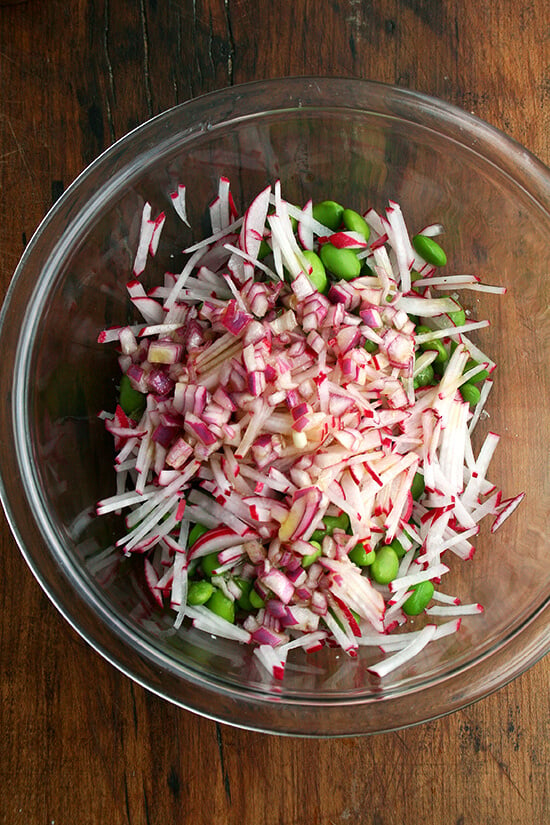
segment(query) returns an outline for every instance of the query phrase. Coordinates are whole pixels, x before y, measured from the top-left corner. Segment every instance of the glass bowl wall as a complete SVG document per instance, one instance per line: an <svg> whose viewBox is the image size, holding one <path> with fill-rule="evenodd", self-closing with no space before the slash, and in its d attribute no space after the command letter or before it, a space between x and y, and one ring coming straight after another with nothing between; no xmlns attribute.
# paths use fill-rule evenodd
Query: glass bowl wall
<svg viewBox="0 0 550 825"><path fill-rule="evenodd" d="M43 221L23 256L5 300L2 317L0 379L5 388L0 409L2 498L11 526L28 564L58 609L94 648L131 678L169 700L207 716L248 728L302 735L359 734L398 728L446 714L499 688L549 650L549 475L548 470L549 372L550 173L525 150L493 128L447 104L411 92L361 81L301 78L250 84L205 96L160 115L115 144L78 178ZM143 275L146 286L176 266L181 248L199 235L220 174L229 177L236 202L241 207L264 186L280 178L285 197L296 202L334 198L356 209L384 208L390 198L400 202L411 231L431 222L443 222L450 272L472 272L509 290L504 297L477 293L466 301L474 316L492 320L475 340L499 362L487 418L479 426L479 438L490 428L503 436L490 472L507 496L526 489L525 502L493 537L484 528L472 563L452 562L448 586L466 601L480 601L486 610L482 617L465 618L460 633L430 646L421 656L380 683L367 673L375 652L363 649L355 661L332 649L293 659L280 686L267 683L246 647L218 640L189 628L173 633L170 618L145 607L139 572L129 563L113 579L94 574L93 557L121 534L117 517L93 518L94 502L113 491L112 443L96 413L113 407L117 369L115 350L96 343L98 330L133 319L126 293L145 200L168 214L158 255ZM191 230L186 230L171 207L169 194L185 182Z"/></svg>

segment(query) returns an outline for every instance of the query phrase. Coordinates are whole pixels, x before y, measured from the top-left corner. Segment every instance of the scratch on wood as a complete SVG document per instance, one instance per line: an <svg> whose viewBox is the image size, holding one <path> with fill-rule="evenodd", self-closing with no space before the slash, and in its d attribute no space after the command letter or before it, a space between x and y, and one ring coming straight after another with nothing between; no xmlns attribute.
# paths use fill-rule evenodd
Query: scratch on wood
<svg viewBox="0 0 550 825"><path fill-rule="evenodd" d="M18 155L19 153L17 149L12 150L4 153L0 155L0 162L4 163L9 158L14 155Z"/></svg>
<svg viewBox="0 0 550 825"><path fill-rule="evenodd" d="M105 0L104 13L103 38L103 49L106 61L109 92L106 96L106 105L105 105L111 143L115 141L115 134L110 97L114 104L116 100L115 95L114 79L113 68L109 50L109 36L110 30L109 25L110 9L109 0Z"/></svg>
<svg viewBox="0 0 550 825"><path fill-rule="evenodd" d="M142 32L144 52L144 73L146 100L149 117L153 117L153 111L151 87L150 69L149 64L149 39L145 6L145 0L140 0L140 14L142 26Z"/></svg>
<svg viewBox="0 0 550 825"><path fill-rule="evenodd" d="M235 44L232 30L230 6L229 0L224 0L224 6L229 48L227 58L227 68L229 85L233 85L234 81L234 66Z"/></svg>
<svg viewBox="0 0 550 825"><path fill-rule="evenodd" d="M11 121L9 117L4 115L0 114L0 118L5 122L12 136L18 153L20 157L24 167L28 173L31 180L33 179L33 175L29 166L22 146L15 132Z"/></svg>
<svg viewBox="0 0 550 825"><path fill-rule="evenodd" d="M220 760L220 764L226 797L230 805L231 803L231 795L229 775L228 774L225 765L223 745L221 728L219 723L216 723L216 735Z"/></svg>
<svg viewBox="0 0 550 825"><path fill-rule="evenodd" d="M401 744L404 750L408 751L410 749L407 743L399 731L395 731L395 737Z"/></svg>
<svg viewBox="0 0 550 825"><path fill-rule="evenodd" d="M526 801L524 796L516 784L512 779L510 775L508 767L505 763L498 759L496 757L492 752L491 748L487 746L486 752L490 755L506 778L511 785L523 801Z"/></svg>
<svg viewBox="0 0 550 825"><path fill-rule="evenodd" d="M12 57L4 51L0 51L0 58L8 61L14 65L18 65L17 61Z"/></svg>

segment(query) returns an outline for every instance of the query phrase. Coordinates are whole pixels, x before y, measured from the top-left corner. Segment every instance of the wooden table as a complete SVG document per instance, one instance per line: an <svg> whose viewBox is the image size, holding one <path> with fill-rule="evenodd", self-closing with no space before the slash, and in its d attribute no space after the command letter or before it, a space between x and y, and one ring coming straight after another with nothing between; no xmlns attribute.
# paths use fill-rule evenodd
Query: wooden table
<svg viewBox="0 0 550 825"><path fill-rule="evenodd" d="M220 725L174 707L140 689L97 656L63 621L35 582L2 519L0 563L0 821L6 825L97 825L203 823L258 825L405 825L416 823L467 825L550 823L550 661L548 657L499 693L447 718L412 729L375 737L317 741L266 736ZM550 30L548 0L387 0L40 0L2 4L0 8L0 274L3 294L25 245L42 217L70 181L108 145L148 117L201 93L247 80L294 74L345 75L383 81L437 95L505 130L545 162L550 162Z"/></svg>

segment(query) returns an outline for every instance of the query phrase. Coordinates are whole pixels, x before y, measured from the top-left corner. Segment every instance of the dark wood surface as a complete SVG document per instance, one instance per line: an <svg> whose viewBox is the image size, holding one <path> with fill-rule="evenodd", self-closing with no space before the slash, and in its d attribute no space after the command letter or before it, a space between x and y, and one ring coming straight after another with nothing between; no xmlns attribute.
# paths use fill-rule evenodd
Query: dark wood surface
<svg viewBox="0 0 550 825"><path fill-rule="evenodd" d="M219 725L167 704L133 684L95 654L58 615L27 570L3 517L0 526L0 822L9 825L172 825L178 823L260 825L494 825L550 823L550 662L548 658L493 696L447 718L412 729L374 737L318 741L272 737ZM550 160L550 11L547 0L388 0L29 0L0 4L0 276L3 295L25 245L44 214L70 181L110 143L150 116L201 93L247 80L294 74L346 75L379 80L434 94L484 118L521 142L547 164Z"/></svg>

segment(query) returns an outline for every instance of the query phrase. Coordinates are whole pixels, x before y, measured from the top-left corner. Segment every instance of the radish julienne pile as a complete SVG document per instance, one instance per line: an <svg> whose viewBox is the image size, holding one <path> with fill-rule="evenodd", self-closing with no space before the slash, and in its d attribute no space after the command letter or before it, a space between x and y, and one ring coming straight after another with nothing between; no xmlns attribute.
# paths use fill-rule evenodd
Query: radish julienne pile
<svg viewBox="0 0 550 825"><path fill-rule="evenodd" d="M470 560L481 520L492 515L494 532L524 496L504 500L487 473L499 436L488 432L476 457L470 440L491 389L494 364L470 339L469 334L489 323L467 319L455 294L462 289L502 292L471 275L449 275L418 254L443 228L431 224L411 239L401 209L392 201L383 214L366 211L367 232L319 223L310 200L302 209L284 201L279 181L259 193L239 218L225 177L209 209L212 235L186 249L186 263L180 274L165 273L162 283L147 292L139 279L158 247L166 215L153 219L151 204L145 204L129 297L144 321L100 332L98 341L116 343L127 394L138 402L134 411L120 401L114 413L101 413L114 440L117 493L97 503L97 513L125 512L126 530L107 557L141 554L148 588L159 608L174 610L176 629L186 620L208 633L252 644L259 663L274 677L281 680L289 651L298 646L309 652L329 643L356 657L359 646L376 646L389 655L370 669L381 677L410 660L430 642L458 631L462 616L483 612L480 604L464 604L441 588L449 553ZM327 288L321 292L314 286L311 259L326 246L350 252L360 274L348 280L329 270ZM184 185L171 196L178 217L187 224ZM430 581L427 604L414 612L411 597ZM428 616L419 629L390 632L408 623L411 612ZM390 581L378 572L385 554L394 566Z"/></svg>

